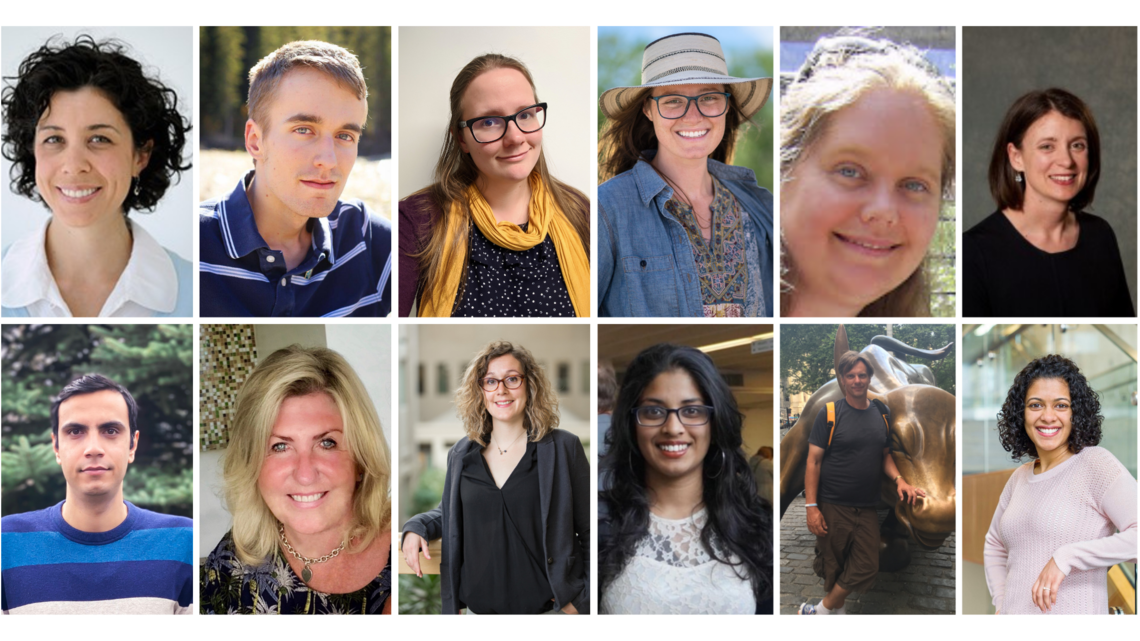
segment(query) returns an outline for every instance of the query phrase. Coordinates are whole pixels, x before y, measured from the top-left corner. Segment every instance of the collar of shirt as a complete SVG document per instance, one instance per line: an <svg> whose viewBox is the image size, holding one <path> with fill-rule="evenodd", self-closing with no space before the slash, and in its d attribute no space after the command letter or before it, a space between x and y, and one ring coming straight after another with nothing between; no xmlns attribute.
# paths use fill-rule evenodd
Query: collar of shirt
<svg viewBox="0 0 1140 641"><path fill-rule="evenodd" d="M226 198L218 209L218 213L226 252L232 260L236 260L262 249L269 250L269 246L258 231L248 196L248 189L254 180L255 170L251 170L240 180L238 185ZM293 272L313 270L323 257L328 260L330 268L335 265L336 258L333 251L332 234L333 224L328 217L312 219L312 245L309 255Z"/></svg>
<svg viewBox="0 0 1140 641"><path fill-rule="evenodd" d="M178 275L172 260L164 248L141 226L128 219L133 239L131 254L127 265L99 313L100 317L114 316L116 312L131 302L158 313L169 313L175 310L178 300ZM22 239L12 245L3 259L3 274L2 305L8 308L25 308L42 301L50 305L56 316L73 316L62 296L50 270L46 254L46 231L51 221L50 217L36 234Z"/></svg>
<svg viewBox="0 0 1140 641"><path fill-rule="evenodd" d="M669 190L665 197L666 200L672 196L672 188L653 167L650 163L642 159L633 168L633 176L638 189L639 195L644 205L648 206L658 194L665 190ZM709 173L715 178L722 182L729 181L745 181L755 184L756 180L755 172L751 169L724 164L709 158L707 162ZM647 150L642 152L645 157L651 160L656 154L658 150Z"/></svg>

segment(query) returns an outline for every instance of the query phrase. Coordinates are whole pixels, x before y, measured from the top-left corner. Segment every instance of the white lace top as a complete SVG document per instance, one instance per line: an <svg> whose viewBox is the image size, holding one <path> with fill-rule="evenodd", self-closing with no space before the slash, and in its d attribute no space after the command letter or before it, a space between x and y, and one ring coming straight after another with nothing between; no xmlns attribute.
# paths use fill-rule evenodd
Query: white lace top
<svg viewBox="0 0 1140 641"><path fill-rule="evenodd" d="M756 603L749 580L737 576L737 568L715 560L703 547L700 540L701 531L707 521L707 512L703 509L689 518L676 520L666 519L650 514L649 533L637 546L633 556L621 574L615 578L602 596L601 611L610 614L754 614ZM729 560L739 561L734 555Z"/></svg>

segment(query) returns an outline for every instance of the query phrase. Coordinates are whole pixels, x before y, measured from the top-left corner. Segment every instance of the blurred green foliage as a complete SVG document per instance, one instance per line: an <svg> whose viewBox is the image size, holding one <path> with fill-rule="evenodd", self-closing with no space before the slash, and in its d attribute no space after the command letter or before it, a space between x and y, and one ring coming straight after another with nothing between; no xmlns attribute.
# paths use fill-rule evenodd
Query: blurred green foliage
<svg viewBox="0 0 1140 641"><path fill-rule="evenodd" d="M440 589L440 574L426 574L422 577L418 577L413 574L403 574L399 576L400 600L398 610L400 614L442 614L442 603Z"/></svg>
<svg viewBox="0 0 1140 641"><path fill-rule="evenodd" d="M931 315L935 317L956 317L956 289L955 268L956 246L956 204L947 202L943 207L935 234L928 252L928 271L931 294Z"/></svg>
<svg viewBox="0 0 1140 641"><path fill-rule="evenodd" d="M51 446L50 413L51 400L63 386L81 374L100 373L125 386L139 404L138 422L141 435L136 457L124 481L125 498L146 509L191 517L193 501L192 464L194 433L192 421L193 325L5 325L0 338L2 357L2 432L0 485L3 515L42 509L64 499L66 486Z"/></svg>
<svg viewBox="0 0 1140 641"><path fill-rule="evenodd" d="M838 325L785 324L780 327L780 378L786 394L813 393L834 377L834 344ZM955 325L907 324L891 324L891 336L910 346L926 350L938 349L957 341ZM907 363L928 365L933 372L937 386L954 395L956 388L956 372L955 368L957 345L955 345L943 359L934 361L911 356L901 357ZM886 324L845 324L850 350L860 351L870 344L872 337L888 334Z"/></svg>
<svg viewBox="0 0 1140 641"><path fill-rule="evenodd" d="M248 72L259 60L284 44L299 40L318 40L338 45L357 55L363 70L369 91L368 100L369 113L364 135L360 139L359 152L361 156L391 156L392 107L391 102L391 27L311 27L201 27L199 64L200 94L200 139L204 148L244 149L244 129L248 114L246 103L249 87Z"/></svg>
<svg viewBox="0 0 1140 641"><path fill-rule="evenodd" d="M604 91L615 87L640 85L642 54L649 41L626 35L619 31L608 30L598 35L598 97ZM756 174L759 185L771 191L773 187L773 164L774 118L773 99L751 118L755 125L743 127L737 143L733 165L751 168ZM746 50L726 48L725 55L728 61L730 75L743 78L774 77L774 59L772 50L757 43L756 49ZM600 135L607 120L598 107L598 131Z"/></svg>

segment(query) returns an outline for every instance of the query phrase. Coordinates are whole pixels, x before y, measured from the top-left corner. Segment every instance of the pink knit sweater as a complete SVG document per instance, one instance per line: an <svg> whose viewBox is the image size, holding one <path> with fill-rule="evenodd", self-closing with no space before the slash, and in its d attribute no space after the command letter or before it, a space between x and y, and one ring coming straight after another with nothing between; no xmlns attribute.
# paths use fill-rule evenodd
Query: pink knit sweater
<svg viewBox="0 0 1140 641"><path fill-rule="evenodd" d="M1031 588L1051 557L1066 576L1059 588L1052 614L1086 614L1107 613L1107 569L1118 563L1137 560L1137 481L1109 451L1099 447L1088 447L1045 473L1033 475L1033 461L1019 467L1007 482L987 534L984 555L986 577L994 606L1003 614L1033 614L1041 612L1032 602Z"/></svg>

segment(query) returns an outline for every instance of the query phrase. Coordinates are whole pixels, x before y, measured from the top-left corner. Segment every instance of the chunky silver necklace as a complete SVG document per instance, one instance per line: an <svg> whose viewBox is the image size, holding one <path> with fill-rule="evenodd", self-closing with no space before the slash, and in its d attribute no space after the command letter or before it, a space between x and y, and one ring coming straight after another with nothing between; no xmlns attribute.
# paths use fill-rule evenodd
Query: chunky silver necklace
<svg viewBox="0 0 1140 641"><path fill-rule="evenodd" d="M309 565L324 563L336 557L347 546L347 541L343 542L336 548L329 553L321 557L313 559L300 555L289 543L285 534L283 522L279 526L279 537L287 551L294 557L304 564L301 577L306 584L310 582L313 575Z"/></svg>
<svg viewBox="0 0 1140 641"><path fill-rule="evenodd" d="M500 455L504 455L508 450L511 447L524 435L527 433L525 429L521 434L515 438L506 448L500 448L492 435L492 440L497 450L499 451Z"/></svg>

